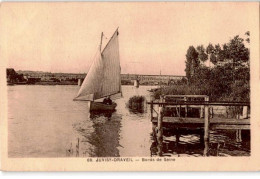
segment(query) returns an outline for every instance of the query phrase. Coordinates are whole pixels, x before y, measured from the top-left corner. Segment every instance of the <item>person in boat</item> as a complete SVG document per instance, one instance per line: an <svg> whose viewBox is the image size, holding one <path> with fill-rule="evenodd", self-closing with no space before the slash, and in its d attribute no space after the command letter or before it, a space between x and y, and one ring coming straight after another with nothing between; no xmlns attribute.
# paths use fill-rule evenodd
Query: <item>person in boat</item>
<svg viewBox="0 0 260 179"><path fill-rule="evenodd" d="M106 96L103 101L103 104L107 104L108 100Z"/></svg>
<svg viewBox="0 0 260 179"><path fill-rule="evenodd" d="M108 96L108 104L111 105L112 105L112 99L111 101L110 96Z"/></svg>
<svg viewBox="0 0 260 179"><path fill-rule="evenodd" d="M105 98L104 97L103 104L112 105L112 99L111 101L110 96L109 96Z"/></svg>

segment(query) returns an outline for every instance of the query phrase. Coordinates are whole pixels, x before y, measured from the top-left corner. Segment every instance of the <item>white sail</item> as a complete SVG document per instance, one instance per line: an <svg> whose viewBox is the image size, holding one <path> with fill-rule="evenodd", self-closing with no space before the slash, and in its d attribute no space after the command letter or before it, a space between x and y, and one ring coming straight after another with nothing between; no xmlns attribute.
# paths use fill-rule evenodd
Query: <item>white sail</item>
<svg viewBox="0 0 260 179"><path fill-rule="evenodd" d="M116 31L108 43L105 47L102 53L97 55L80 89L76 98L76 100L94 100L102 98L106 96L113 95L121 92L121 81L120 76L121 72L119 54L118 31Z"/></svg>
<svg viewBox="0 0 260 179"><path fill-rule="evenodd" d="M74 99L83 100L94 100L94 99L99 97L100 96L101 86L100 81L102 81L103 75L103 64L100 52L99 51L95 57L94 61L89 70L83 82L76 98Z"/></svg>
<svg viewBox="0 0 260 179"><path fill-rule="evenodd" d="M118 36L118 32L116 31L110 40L107 45L104 49L102 53L102 57L104 66L104 77L102 83L102 88L101 92L103 97L106 96L114 94L121 93L121 83L120 76L121 72L119 54L119 47Z"/></svg>

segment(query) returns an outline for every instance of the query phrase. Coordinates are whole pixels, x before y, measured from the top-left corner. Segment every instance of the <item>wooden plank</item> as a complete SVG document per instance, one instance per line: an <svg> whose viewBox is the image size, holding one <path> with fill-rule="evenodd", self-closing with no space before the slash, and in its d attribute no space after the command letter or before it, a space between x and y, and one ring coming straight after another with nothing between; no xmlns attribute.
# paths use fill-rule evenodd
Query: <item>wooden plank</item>
<svg viewBox="0 0 260 179"><path fill-rule="evenodd" d="M222 130L229 129L233 129L250 130L250 121L247 119L241 119L237 120L233 119L216 119L213 121L214 118L210 120L210 129L214 130L215 129L224 129ZM163 122L163 123L168 124L171 126L169 127L174 127L193 128L203 128L204 126L204 119L198 118L189 118L189 120L187 120L184 118L180 118L174 117L176 118L170 117L164 117ZM157 117L154 117L152 122L155 123L157 123ZM221 121L226 120L225 124Z"/></svg>
<svg viewBox="0 0 260 179"><path fill-rule="evenodd" d="M164 117L163 120L163 122L170 123L183 123L181 124L190 123L194 123L192 124L197 123L204 124L204 119L200 118L187 118L171 117Z"/></svg>
<svg viewBox="0 0 260 179"><path fill-rule="evenodd" d="M183 101L179 101L177 102L155 102L152 104L157 105L162 105L166 106L169 105L200 105L198 106L202 105L219 106L250 106L250 103L248 102L215 102L199 101L186 101L188 102ZM151 104L151 102L147 102L147 104Z"/></svg>
<svg viewBox="0 0 260 179"><path fill-rule="evenodd" d="M203 108L203 105L189 105L188 108L192 108L201 109L202 106ZM164 107L167 108L175 108L180 105L168 105ZM182 106L180 107L183 108L184 108L188 105L184 105Z"/></svg>
<svg viewBox="0 0 260 179"><path fill-rule="evenodd" d="M163 122L168 123L183 123L181 124L189 123L193 123L204 124L204 119L202 118L193 118L175 117L163 117ZM250 123L250 119L235 119L215 118L211 118L210 120L210 124L220 124L233 125L231 124L240 125L244 125L242 124L249 125ZM153 122L157 122L157 117L154 117L152 121Z"/></svg>
<svg viewBox="0 0 260 179"><path fill-rule="evenodd" d="M219 129L219 130L223 129L224 130L229 130L231 129L236 130L240 129L238 130L250 130L250 125L230 125L216 124L212 124L214 125L210 125L210 129L215 130Z"/></svg>
<svg viewBox="0 0 260 179"><path fill-rule="evenodd" d="M202 98L209 97L206 95L165 95L164 98L169 97L198 97Z"/></svg>
<svg viewBox="0 0 260 179"><path fill-rule="evenodd" d="M212 124L216 124L214 123L219 124L226 124L230 125L235 124L239 125L246 124L250 124L250 119L235 119L219 118L212 118L210 122Z"/></svg>

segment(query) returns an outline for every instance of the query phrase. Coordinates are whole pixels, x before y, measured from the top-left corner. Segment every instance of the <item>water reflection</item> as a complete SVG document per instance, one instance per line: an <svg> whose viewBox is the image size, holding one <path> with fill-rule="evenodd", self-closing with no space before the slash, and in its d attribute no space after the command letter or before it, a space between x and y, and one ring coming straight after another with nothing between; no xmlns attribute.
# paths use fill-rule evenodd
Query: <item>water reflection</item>
<svg viewBox="0 0 260 179"><path fill-rule="evenodd" d="M111 119L113 112L109 111L102 112L94 111L90 113L90 119L94 120L95 119L99 118L103 116L106 118L108 119L106 120L111 120Z"/></svg>
<svg viewBox="0 0 260 179"><path fill-rule="evenodd" d="M146 112L147 111L143 108L138 108L140 109L129 109L129 111L131 114L135 114L138 115Z"/></svg>
<svg viewBox="0 0 260 179"><path fill-rule="evenodd" d="M81 141L82 145L84 146L82 150L82 154L83 156L94 157L119 157L119 151L118 147L120 146L119 142L120 138L120 134L121 122L122 117L116 114L117 113L107 112L91 112L89 116L89 119L92 123L92 132L86 131L80 132L83 137Z"/></svg>
<svg viewBox="0 0 260 179"><path fill-rule="evenodd" d="M242 130L242 141L236 141L236 130L230 131L224 131L219 130L217 131L211 131L210 133L209 156L250 156L250 131L246 130ZM193 130L193 134L185 134L183 135L174 133L170 133L166 131L163 137L163 144L162 146L163 156L193 156L197 157L199 156L203 156L204 144L203 140L201 140L201 134L197 130L197 134ZM155 137L151 134L153 141L150 148L151 156L158 156L158 143Z"/></svg>

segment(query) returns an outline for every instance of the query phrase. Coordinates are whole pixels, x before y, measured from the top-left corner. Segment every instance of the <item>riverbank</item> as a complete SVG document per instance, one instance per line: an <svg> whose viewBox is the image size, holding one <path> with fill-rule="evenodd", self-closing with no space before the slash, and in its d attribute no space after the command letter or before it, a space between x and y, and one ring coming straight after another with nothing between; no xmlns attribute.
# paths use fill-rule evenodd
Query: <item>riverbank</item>
<svg viewBox="0 0 260 179"><path fill-rule="evenodd" d="M33 85L78 85L78 83L73 81L68 81L54 82L44 81L40 81L42 82L37 82Z"/></svg>
<svg viewBox="0 0 260 179"><path fill-rule="evenodd" d="M46 81L43 81L39 82L31 83L25 82L9 83L8 81L7 85L9 86L14 85L78 85L78 83L76 82L67 81L57 82Z"/></svg>
<svg viewBox="0 0 260 179"><path fill-rule="evenodd" d="M57 82L49 81L41 81L39 82L31 83L25 82L9 83L9 82L6 84L10 86L11 85L78 85L78 82L72 81L60 81L62 82L55 81ZM120 83L122 84L120 85L129 86L133 86L133 84ZM143 84L141 85L139 86L155 86L157 85Z"/></svg>

